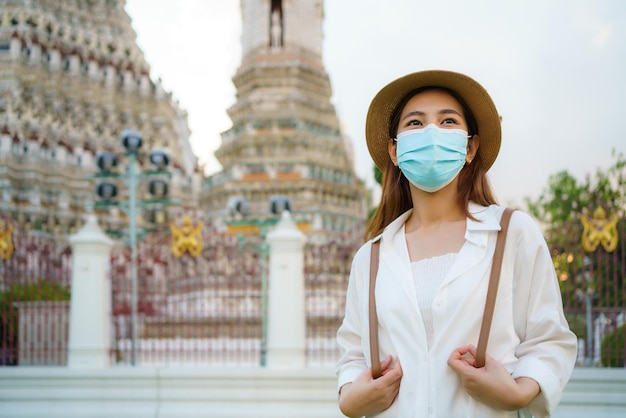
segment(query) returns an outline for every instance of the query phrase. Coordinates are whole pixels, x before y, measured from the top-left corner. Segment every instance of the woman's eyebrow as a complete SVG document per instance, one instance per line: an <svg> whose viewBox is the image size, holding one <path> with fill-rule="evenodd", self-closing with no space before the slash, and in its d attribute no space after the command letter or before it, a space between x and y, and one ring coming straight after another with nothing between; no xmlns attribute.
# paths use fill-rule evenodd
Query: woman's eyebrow
<svg viewBox="0 0 626 418"><path fill-rule="evenodd" d="M453 109L443 109L438 113L441 114L454 114L460 116L462 116L457 110Z"/></svg>
<svg viewBox="0 0 626 418"><path fill-rule="evenodd" d="M417 110L415 110L406 114L402 119L403 120L413 116L424 116L425 114L425 112Z"/></svg>

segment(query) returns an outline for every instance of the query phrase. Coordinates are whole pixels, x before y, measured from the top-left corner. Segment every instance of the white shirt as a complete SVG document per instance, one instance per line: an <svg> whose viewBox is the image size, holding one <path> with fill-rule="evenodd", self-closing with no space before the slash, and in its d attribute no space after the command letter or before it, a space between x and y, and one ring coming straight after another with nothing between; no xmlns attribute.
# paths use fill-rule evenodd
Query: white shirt
<svg viewBox="0 0 626 418"><path fill-rule="evenodd" d="M477 220L467 219L465 242L433 298L432 307L433 336L432 347L428 350L427 335L415 291L403 226L410 213L405 213L389 225L381 235L380 260L376 286L380 355L382 359L389 355L399 358L403 371L399 394L390 408L375 416L400 418L515 417L517 412L496 410L475 400L465 392L458 376L446 363L454 349L467 344L477 344L497 232L503 208L496 206L484 207L471 203L469 209ZM541 393L528 407L536 417L548 417L557 405L574 366L577 346L575 335L570 331L564 318L560 290L550 255L544 239L532 218L518 210L511 218L487 353L500 361L516 378L523 376L532 378L540 385ZM368 302L369 263L371 244L369 240L354 256L347 294L345 318L337 334L337 341L343 353L337 367L338 387L355 380L369 365Z"/></svg>
<svg viewBox="0 0 626 418"><path fill-rule="evenodd" d="M456 255L454 252L417 261L411 263L412 271L416 294L426 332L428 348L432 347L433 337L434 339L432 308L432 303L439 287L443 281Z"/></svg>

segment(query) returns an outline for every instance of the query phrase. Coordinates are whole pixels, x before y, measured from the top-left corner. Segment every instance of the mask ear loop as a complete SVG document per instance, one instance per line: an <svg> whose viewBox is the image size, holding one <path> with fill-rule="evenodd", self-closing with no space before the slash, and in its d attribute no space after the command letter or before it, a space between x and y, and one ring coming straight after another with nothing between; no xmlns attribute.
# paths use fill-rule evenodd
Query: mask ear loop
<svg viewBox="0 0 626 418"><path fill-rule="evenodd" d="M394 143L394 146L397 146L398 140L396 136L395 138L391 138ZM399 165L397 163L393 163L393 165L397 168L399 168Z"/></svg>
<svg viewBox="0 0 626 418"><path fill-rule="evenodd" d="M468 141L474 138L475 134L469 134L468 133L467 138ZM468 165L472 163L473 159L473 158L471 159L464 164L464 165Z"/></svg>

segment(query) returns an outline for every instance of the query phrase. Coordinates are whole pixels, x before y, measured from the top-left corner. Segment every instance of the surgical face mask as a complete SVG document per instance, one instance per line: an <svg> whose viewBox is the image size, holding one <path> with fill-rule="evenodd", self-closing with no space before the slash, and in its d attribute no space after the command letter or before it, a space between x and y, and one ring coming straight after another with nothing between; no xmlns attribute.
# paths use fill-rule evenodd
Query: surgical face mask
<svg viewBox="0 0 626 418"><path fill-rule="evenodd" d="M459 129L442 129L433 124L429 124L426 128L406 131L397 135L397 154L398 166L407 179L416 187L427 192L435 192L450 184L462 169L465 162L468 140L468 135L466 131Z"/></svg>

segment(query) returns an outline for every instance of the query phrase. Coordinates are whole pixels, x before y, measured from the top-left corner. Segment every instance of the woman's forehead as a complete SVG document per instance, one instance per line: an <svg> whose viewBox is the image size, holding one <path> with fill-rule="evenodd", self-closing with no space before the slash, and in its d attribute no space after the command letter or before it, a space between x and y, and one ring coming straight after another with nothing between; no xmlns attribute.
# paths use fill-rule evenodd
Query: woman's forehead
<svg viewBox="0 0 626 418"><path fill-rule="evenodd" d="M462 106L457 99L445 90L435 89L428 89L430 90L421 91L410 98L404 107L403 113L409 110L415 110L416 107L424 108L424 110L434 110L444 108L448 108L453 109L459 112L462 112Z"/></svg>

